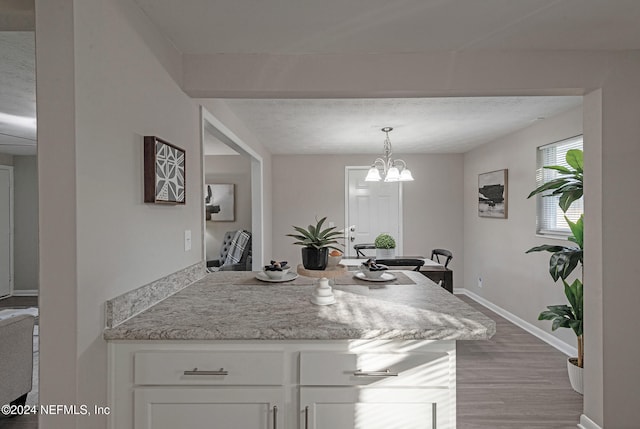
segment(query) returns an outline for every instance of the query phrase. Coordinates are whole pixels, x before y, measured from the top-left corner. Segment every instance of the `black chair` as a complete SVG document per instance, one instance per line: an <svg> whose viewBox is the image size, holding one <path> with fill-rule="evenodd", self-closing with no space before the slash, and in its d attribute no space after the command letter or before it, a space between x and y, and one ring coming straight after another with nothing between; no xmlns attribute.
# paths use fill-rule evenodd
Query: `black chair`
<svg viewBox="0 0 640 429"><path fill-rule="evenodd" d="M423 259L405 258L395 258L393 259L376 259L376 263L384 265L398 267L398 266L405 267L414 267L412 271L420 271L420 268L424 265L425 261Z"/></svg>
<svg viewBox="0 0 640 429"><path fill-rule="evenodd" d="M430 259L441 264L440 257L446 258L444 264L443 264L445 268L447 268L450 261L452 260L453 256L451 251L444 249L433 249L432 252L431 257Z"/></svg>
<svg viewBox="0 0 640 429"><path fill-rule="evenodd" d="M231 231L226 232L221 249L219 258L207 261L207 267L209 272L220 271L251 271L252 262L251 241L251 232L243 230Z"/></svg>
<svg viewBox="0 0 640 429"><path fill-rule="evenodd" d="M361 244L356 244L352 247L356 250L356 258L358 259L362 257L363 258L369 258L369 256L366 256L362 250L367 249L375 249L375 245L372 243L365 243Z"/></svg>

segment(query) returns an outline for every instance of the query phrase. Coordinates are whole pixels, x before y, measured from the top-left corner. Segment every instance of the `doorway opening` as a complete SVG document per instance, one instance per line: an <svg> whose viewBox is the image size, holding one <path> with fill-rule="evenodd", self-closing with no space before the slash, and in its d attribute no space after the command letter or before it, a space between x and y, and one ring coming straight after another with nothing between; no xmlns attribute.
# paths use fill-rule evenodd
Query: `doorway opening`
<svg viewBox="0 0 640 429"><path fill-rule="evenodd" d="M263 217L264 211L263 178L263 160L261 156L209 112L205 107L201 106L201 132L202 154L203 190L208 190L214 183L208 182L223 180L237 182L233 183L216 184L226 186L220 189L233 199L232 208L226 211L219 221L226 226L220 227L211 225L212 221L204 218L202 230L203 242L203 253L205 260L216 259L220 251L219 231L230 229L249 229L252 237L252 270L259 270L263 263L264 245L264 235ZM226 164L228 168L231 163L231 170L227 169L223 174L216 176L215 171L207 171L207 156L205 150L205 142L213 140L227 148L217 152L221 156L231 156L234 161ZM202 205L202 211L206 214L205 199L203 194ZM247 198L246 191L242 195L242 190L249 190L251 198ZM246 212L245 206L249 206L250 217ZM242 228L249 225L251 228Z"/></svg>

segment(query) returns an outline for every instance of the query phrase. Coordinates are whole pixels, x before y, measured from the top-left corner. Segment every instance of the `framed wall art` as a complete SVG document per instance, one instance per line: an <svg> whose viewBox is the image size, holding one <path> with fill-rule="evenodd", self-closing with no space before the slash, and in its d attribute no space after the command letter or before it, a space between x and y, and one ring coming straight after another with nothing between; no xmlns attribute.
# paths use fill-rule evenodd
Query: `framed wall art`
<svg viewBox="0 0 640 429"><path fill-rule="evenodd" d="M144 136L144 202L149 203L182 204L186 204L186 175L185 150L178 147L155 136Z"/></svg>
<svg viewBox="0 0 640 429"><path fill-rule="evenodd" d="M508 212L508 169L503 169L495 171L479 174L478 179L478 215L481 217L502 218L506 220Z"/></svg>
<svg viewBox="0 0 640 429"><path fill-rule="evenodd" d="M207 209L207 220L209 220L209 214L212 221L235 221L235 184L205 184L205 206Z"/></svg>

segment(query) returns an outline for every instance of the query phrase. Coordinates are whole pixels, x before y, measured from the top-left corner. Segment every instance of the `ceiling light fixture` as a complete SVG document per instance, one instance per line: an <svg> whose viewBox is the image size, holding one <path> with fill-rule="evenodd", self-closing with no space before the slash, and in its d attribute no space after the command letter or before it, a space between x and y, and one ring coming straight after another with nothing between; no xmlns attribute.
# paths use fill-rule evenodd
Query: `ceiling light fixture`
<svg viewBox="0 0 640 429"><path fill-rule="evenodd" d="M365 181L377 181L384 180L384 182L410 181L414 180L410 171L407 167L405 162L400 159L394 160L391 158L392 154L392 148L388 133L394 129L391 127L386 127L381 129L386 135L384 143L384 153L383 158L377 158L368 172Z"/></svg>

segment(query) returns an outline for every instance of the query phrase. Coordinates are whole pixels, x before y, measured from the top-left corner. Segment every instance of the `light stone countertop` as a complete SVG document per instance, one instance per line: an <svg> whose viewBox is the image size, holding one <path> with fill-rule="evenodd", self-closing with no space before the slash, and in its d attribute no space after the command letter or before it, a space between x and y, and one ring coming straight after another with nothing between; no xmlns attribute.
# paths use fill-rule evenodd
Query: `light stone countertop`
<svg viewBox="0 0 640 429"><path fill-rule="evenodd" d="M301 340L388 339L481 340L490 338L495 332L496 323L418 273L409 271L403 271L417 284L407 285L386 285L372 282L370 286L352 285L334 286L337 303L329 306L317 306L310 302L314 279L309 279L309 285L293 285L285 283L261 283L256 280L256 285L233 284L254 277L256 273L246 272L224 272L212 273L119 325L104 331L105 340Z"/></svg>

